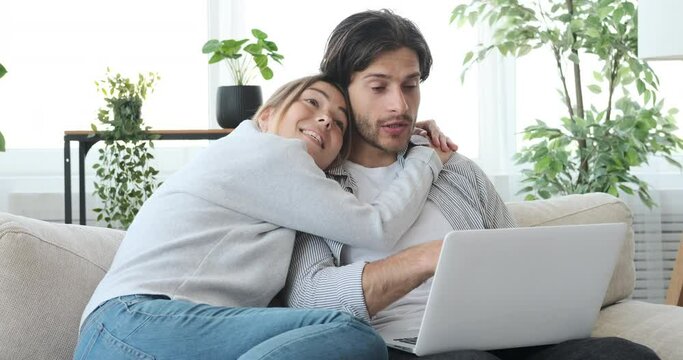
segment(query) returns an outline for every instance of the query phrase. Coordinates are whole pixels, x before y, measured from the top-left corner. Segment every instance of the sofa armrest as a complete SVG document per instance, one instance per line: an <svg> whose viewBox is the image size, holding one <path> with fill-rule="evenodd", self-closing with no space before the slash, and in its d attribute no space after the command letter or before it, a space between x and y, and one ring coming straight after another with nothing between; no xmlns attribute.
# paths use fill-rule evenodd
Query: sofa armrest
<svg viewBox="0 0 683 360"><path fill-rule="evenodd" d="M2 357L10 359L71 359L76 342L81 314L93 291L109 267L124 233L120 231L101 228L51 223L8 214L0 213L0 320L0 342L3 348Z"/></svg>
<svg viewBox="0 0 683 360"><path fill-rule="evenodd" d="M616 266L603 302L603 306L609 305L630 296L633 291L635 284L634 251L634 236L632 226L632 213L626 204L616 197L602 193L591 193L589 194L571 195L545 200L513 202L507 204L512 214L519 226L545 226L604 223L626 223L628 228L626 238L618 259Z"/></svg>

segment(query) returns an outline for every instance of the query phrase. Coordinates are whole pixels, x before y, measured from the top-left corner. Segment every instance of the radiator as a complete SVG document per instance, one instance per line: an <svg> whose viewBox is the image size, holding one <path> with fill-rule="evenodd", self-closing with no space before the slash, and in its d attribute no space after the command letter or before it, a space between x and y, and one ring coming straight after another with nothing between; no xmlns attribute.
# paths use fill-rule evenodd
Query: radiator
<svg viewBox="0 0 683 360"><path fill-rule="evenodd" d="M657 303L661 303L665 301L667 289L683 232L683 190L660 190L657 201L659 206L650 210L635 200L627 201L634 213L635 251L636 282L633 299Z"/></svg>

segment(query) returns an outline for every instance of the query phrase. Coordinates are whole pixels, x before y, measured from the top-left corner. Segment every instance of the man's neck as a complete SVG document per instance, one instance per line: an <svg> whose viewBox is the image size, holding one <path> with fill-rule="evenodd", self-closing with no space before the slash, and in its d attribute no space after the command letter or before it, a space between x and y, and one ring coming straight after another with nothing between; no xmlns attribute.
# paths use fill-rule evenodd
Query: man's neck
<svg viewBox="0 0 683 360"><path fill-rule="evenodd" d="M397 153L387 151L376 147L361 141L354 141L351 152L349 156L349 160L355 163L369 168L384 167L393 164L397 159Z"/></svg>

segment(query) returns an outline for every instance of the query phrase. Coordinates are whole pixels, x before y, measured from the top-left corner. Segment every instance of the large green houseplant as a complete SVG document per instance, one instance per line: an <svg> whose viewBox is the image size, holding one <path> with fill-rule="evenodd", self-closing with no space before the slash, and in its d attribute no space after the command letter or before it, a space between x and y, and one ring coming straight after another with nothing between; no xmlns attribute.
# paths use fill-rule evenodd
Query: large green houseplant
<svg viewBox="0 0 683 360"><path fill-rule="evenodd" d="M0 134L0 152L4 152L5 150L5 140L3 135L1 131ZM6 68L1 64L0 65L0 78L2 78L7 72Z"/></svg>
<svg viewBox="0 0 683 360"><path fill-rule="evenodd" d="M637 57L637 9L635 0L555 0L533 1L501 0L474 0L467 5L457 6L452 13L451 22L488 25L494 29L492 39L465 56L463 76L469 67L485 58L494 49L505 55L520 57L542 47L551 48L553 56L548 58L557 66L561 98L567 111L559 127L549 126L542 120L524 130L524 138L534 141L514 156L518 164L533 164L530 169L523 170L523 181L528 185L519 192L527 194L526 199L548 198L554 195L593 192L604 192L618 196L620 191L630 194L637 193L646 206L654 206L647 183L631 173L632 168L647 163L649 155L659 155L678 167L682 166L670 156L679 149L683 149L683 140L674 134L676 109L665 111L662 100L657 98L658 78L648 64ZM585 59L597 60L599 68L587 69Z"/></svg>
<svg viewBox="0 0 683 360"><path fill-rule="evenodd" d="M147 134L151 127L145 126L141 114L142 105L148 93L152 92L154 83L159 80L159 76L154 73L139 75L136 82L117 74L113 74L107 68L107 78L96 82L97 89L104 95L105 106L98 110L98 119L105 129L98 129L97 125L92 124L92 129L104 142L104 147L100 149L98 161L93 166L96 172L96 178L94 194L102 201L102 207L94 209L98 221L104 221L108 227L127 229L144 202L159 185L156 176L159 172L149 162L154 158L151 152L154 146L152 140L159 137Z"/></svg>
<svg viewBox="0 0 683 360"><path fill-rule="evenodd" d="M205 43L202 49L203 54L211 54L208 63L212 64L221 62L226 65L233 79L235 85L219 87L217 93L217 121L224 128L234 128L243 120L252 116L262 103L261 87L248 85L257 72L266 80L273 78L273 72L269 65L269 59L279 63L284 57L278 53L278 46L272 41L268 40L267 34L258 29L252 29L253 40L245 39L210 40Z"/></svg>

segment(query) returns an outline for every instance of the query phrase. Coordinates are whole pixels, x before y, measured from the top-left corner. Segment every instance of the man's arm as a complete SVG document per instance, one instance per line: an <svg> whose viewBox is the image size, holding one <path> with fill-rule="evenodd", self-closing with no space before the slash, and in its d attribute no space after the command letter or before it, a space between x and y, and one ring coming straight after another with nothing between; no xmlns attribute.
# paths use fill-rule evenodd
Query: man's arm
<svg viewBox="0 0 683 360"><path fill-rule="evenodd" d="M362 277L362 285L368 312L371 318L378 312L405 295L433 276L437 265L443 240L437 240L413 246L386 258L366 264Z"/></svg>
<svg viewBox="0 0 683 360"><path fill-rule="evenodd" d="M316 236L300 233L296 241L285 292L288 305L294 307L327 308L346 311L367 321L379 311L406 294L433 275L441 248L441 241L435 241L414 246L387 258L369 263L356 263L338 267L334 260L340 256L341 244L333 241L326 241ZM441 186L433 187L431 191L438 191L436 196L447 200L449 191L455 197L459 191L463 200L473 199L461 205L471 204L472 212L481 214L484 228L495 228L514 227L514 221L502 200L491 183L481 169L470 160L458 155L452 155L441 174ZM452 203L451 207L459 206ZM445 211L450 210L447 205Z"/></svg>
<svg viewBox="0 0 683 360"><path fill-rule="evenodd" d="M366 264L362 277L362 285L368 312L371 317L433 276L438 262L442 244L442 240L428 242L414 246L387 258ZM443 183L450 185L445 188L454 191L457 180L448 180L449 171L473 180L473 193L477 194L479 202L478 210L482 217L484 228L505 228L514 227L515 223L506 206L486 174L472 160L461 161L459 157L449 161L451 153L438 153L447 157L441 159L445 163L444 170L440 176L444 176Z"/></svg>
<svg viewBox="0 0 683 360"><path fill-rule="evenodd" d="M331 241L326 241L319 237L299 232L296 240L283 300L291 307L324 308L346 311L357 317L368 320L379 311L400 298L433 276L439 256L442 241L434 241L414 246L384 259L368 263L359 262L337 267L331 246L337 248L341 244Z"/></svg>

